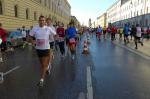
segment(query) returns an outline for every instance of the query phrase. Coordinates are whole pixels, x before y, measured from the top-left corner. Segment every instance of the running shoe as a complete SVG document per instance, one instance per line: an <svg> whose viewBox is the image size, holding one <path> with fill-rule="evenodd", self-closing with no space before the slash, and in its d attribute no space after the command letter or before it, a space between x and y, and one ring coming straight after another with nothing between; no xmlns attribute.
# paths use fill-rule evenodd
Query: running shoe
<svg viewBox="0 0 150 99"><path fill-rule="evenodd" d="M43 87L44 83L44 81L39 81L39 83L37 84L39 87Z"/></svg>

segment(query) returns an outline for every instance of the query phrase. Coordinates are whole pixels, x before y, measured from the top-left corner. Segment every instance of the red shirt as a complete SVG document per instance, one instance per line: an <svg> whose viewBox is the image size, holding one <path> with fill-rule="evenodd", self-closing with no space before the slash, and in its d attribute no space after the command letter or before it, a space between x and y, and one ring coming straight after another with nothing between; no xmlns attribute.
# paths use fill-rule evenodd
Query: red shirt
<svg viewBox="0 0 150 99"><path fill-rule="evenodd" d="M65 32L64 28L60 27L57 28L57 33L59 36L60 37L65 37Z"/></svg>
<svg viewBox="0 0 150 99"><path fill-rule="evenodd" d="M147 34L150 34L150 29L148 29L147 32Z"/></svg>
<svg viewBox="0 0 150 99"><path fill-rule="evenodd" d="M114 27L112 27L112 33L116 34L114 33L116 33L116 28Z"/></svg>
<svg viewBox="0 0 150 99"><path fill-rule="evenodd" d="M6 40L6 31L4 29L0 28L0 37L2 38L2 42L6 42L7 38Z"/></svg>

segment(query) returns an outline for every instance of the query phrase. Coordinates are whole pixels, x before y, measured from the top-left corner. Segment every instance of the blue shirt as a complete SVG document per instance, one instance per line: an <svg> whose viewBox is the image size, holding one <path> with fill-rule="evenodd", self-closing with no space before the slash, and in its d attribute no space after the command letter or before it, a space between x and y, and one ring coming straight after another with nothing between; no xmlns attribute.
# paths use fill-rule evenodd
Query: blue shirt
<svg viewBox="0 0 150 99"><path fill-rule="evenodd" d="M67 35L66 33L67 38L71 39L69 38L75 38L77 33L76 29L73 27L71 27L66 30Z"/></svg>
<svg viewBox="0 0 150 99"><path fill-rule="evenodd" d="M129 27L127 26L125 26L124 29L124 34L127 34L128 36L129 31Z"/></svg>
<svg viewBox="0 0 150 99"><path fill-rule="evenodd" d="M103 29L99 28L98 27L97 32L102 32L102 30Z"/></svg>

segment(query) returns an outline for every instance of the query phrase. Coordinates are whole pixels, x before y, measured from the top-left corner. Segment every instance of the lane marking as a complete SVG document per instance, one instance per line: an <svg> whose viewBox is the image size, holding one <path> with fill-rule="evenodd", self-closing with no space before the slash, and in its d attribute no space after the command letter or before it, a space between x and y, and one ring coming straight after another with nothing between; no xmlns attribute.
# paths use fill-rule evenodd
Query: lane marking
<svg viewBox="0 0 150 99"><path fill-rule="evenodd" d="M5 76L10 73L20 68L20 66L17 66L12 69L4 73L3 76Z"/></svg>
<svg viewBox="0 0 150 99"><path fill-rule="evenodd" d="M17 66L12 69L4 73L2 72L0 72L0 84L4 82L4 76L5 76L10 73L18 69L19 68L21 67L19 66Z"/></svg>
<svg viewBox="0 0 150 99"><path fill-rule="evenodd" d="M93 92L92 79L92 75L90 66L87 66L87 99L93 99Z"/></svg>

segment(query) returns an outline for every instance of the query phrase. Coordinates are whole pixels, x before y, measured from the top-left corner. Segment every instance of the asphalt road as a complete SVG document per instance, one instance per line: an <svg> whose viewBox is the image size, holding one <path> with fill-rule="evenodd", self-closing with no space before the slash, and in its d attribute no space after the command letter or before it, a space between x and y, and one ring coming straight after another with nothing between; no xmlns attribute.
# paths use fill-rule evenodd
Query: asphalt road
<svg viewBox="0 0 150 99"><path fill-rule="evenodd" d="M92 68L92 74L94 95L94 99L150 99L150 85L149 87L150 81L150 60L148 60L134 53L133 53L127 49L117 46L116 44L108 40L103 40L99 42L94 38L92 41L91 48L90 48L92 55L91 54L92 58L94 64Z"/></svg>
<svg viewBox="0 0 150 99"><path fill-rule="evenodd" d="M43 88L36 87L39 80L40 71L40 67L38 58L35 51L30 47L23 49L18 49L14 52L8 53L4 55L4 63L0 63L0 72L6 72L18 66L18 68L10 73L4 76L4 82L0 86L0 99L150 99L150 85L149 87L150 81L150 61L124 48L118 46L112 42L108 40L103 40L99 41L94 37L93 37L89 46L90 54L86 55L80 54L82 53L83 45L82 41L78 44L76 58L73 62L68 54L64 59L62 59L59 52L55 52L55 59L53 62L53 67L50 76L46 76L46 79Z"/></svg>

